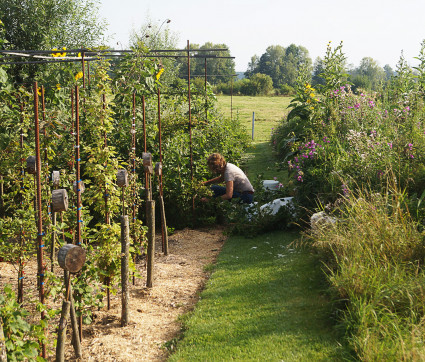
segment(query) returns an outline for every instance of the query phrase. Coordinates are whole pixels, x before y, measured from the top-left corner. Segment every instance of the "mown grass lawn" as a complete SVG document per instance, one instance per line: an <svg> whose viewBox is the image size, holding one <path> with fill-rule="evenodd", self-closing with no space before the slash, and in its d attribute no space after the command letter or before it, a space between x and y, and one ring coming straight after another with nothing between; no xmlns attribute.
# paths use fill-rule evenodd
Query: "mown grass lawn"
<svg viewBox="0 0 425 362"><path fill-rule="evenodd" d="M331 307L327 299L321 292L325 288L319 266L314 257L307 252L295 247L292 243L298 238L298 233L273 232L255 238L233 237L229 238L224 247L201 299L193 312L185 317L183 339L177 344L177 352L170 357L170 361L309 361L334 361L342 359L343 350L332 330Z"/></svg>
<svg viewBox="0 0 425 362"><path fill-rule="evenodd" d="M291 99L290 97L270 97L263 96L259 97L243 96L234 96L232 101L233 105L233 117L238 116L243 125L247 128L248 135L252 136L252 111L255 111L256 119L254 131L254 139L251 146L247 149L242 167L252 182L261 173L264 179L272 179L276 176L280 182L285 182L288 176L286 168L281 168L274 156L272 148L269 142L272 130L280 124L288 112L287 107ZM217 97L218 101L218 108L225 116L230 118L230 113L231 97L222 95Z"/></svg>
<svg viewBox="0 0 425 362"><path fill-rule="evenodd" d="M232 117L238 117L242 124L246 126L251 136L252 114L254 111L255 113L254 141L259 142L269 140L272 128L276 127L289 111L287 107L290 104L291 97L263 96L254 97L250 96L232 96L221 95L217 96L219 109L226 117L230 118L231 114L231 103L233 108Z"/></svg>
<svg viewBox="0 0 425 362"><path fill-rule="evenodd" d="M321 266L313 255L308 251L296 246L299 236L298 232L277 231L250 238L232 236L226 242L215 265L211 267L213 273L194 311L182 319L184 332L181 339L177 342L177 349L170 357L170 361L336 361L347 359L348 354L338 341L333 328L332 306L324 292L327 288ZM251 104L254 109L263 110L266 118L256 126L259 136L247 151L243 168L251 179L262 173L265 179L275 176L284 183L287 178L287 171L279 171L269 141L271 129L280 123L290 99L275 97L236 97L238 102L243 103L246 114L247 104ZM226 107L226 102L230 102L230 97L220 96L219 107ZM169 341L168 346L174 346L175 341ZM239 117L244 116L241 110ZM250 126L250 119L246 124Z"/></svg>

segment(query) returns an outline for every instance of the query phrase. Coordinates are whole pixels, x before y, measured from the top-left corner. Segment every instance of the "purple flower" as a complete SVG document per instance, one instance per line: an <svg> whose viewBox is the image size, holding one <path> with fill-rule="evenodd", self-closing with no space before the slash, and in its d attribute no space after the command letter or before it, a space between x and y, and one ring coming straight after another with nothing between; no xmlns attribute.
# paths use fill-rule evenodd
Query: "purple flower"
<svg viewBox="0 0 425 362"><path fill-rule="evenodd" d="M357 102L354 106L355 109L359 109L360 108L360 104L358 103Z"/></svg>

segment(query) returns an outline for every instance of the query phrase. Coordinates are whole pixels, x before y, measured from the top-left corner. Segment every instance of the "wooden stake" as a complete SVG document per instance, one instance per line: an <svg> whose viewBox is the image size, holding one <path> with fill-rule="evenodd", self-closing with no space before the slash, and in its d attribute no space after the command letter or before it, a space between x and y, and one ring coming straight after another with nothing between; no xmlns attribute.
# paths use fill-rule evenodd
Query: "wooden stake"
<svg viewBox="0 0 425 362"><path fill-rule="evenodd" d="M168 233L166 219L165 213L165 209L163 197L161 194L159 197L160 204L161 222L162 226L163 244L163 249L164 255L168 255Z"/></svg>
<svg viewBox="0 0 425 362"><path fill-rule="evenodd" d="M147 259L147 279L146 286L151 288L153 284L153 273L154 263L155 241L155 200L148 200L146 206L147 212L146 216L147 220L148 232L148 236Z"/></svg>
<svg viewBox="0 0 425 362"><path fill-rule="evenodd" d="M52 214L52 232L51 249L51 253L50 257L51 261L51 271L53 274L54 268L54 260L56 241L56 212L53 211Z"/></svg>
<svg viewBox="0 0 425 362"><path fill-rule="evenodd" d="M121 274L122 296L122 307L121 322L121 326L127 326L129 322L129 312L128 308L129 296L128 282L129 278L129 241L130 243L129 234L129 220L127 215L123 215L121 219Z"/></svg>
<svg viewBox="0 0 425 362"><path fill-rule="evenodd" d="M69 271L64 270L64 280L67 287L67 301L69 298L70 306L70 314L72 330L72 343L76 357L79 358L82 356L81 345L78 323L74 305L73 295L72 290Z"/></svg>
<svg viewBox="0 0 425 362"><path fill-rule="evenodd" d="M58 331L58 333L56 351L56 362L61 362L65 360L64 356L65 354L65 346L66 334L67 320L69 315L70 309L70 301L64 301L62 307L61 316Z"/></svg>

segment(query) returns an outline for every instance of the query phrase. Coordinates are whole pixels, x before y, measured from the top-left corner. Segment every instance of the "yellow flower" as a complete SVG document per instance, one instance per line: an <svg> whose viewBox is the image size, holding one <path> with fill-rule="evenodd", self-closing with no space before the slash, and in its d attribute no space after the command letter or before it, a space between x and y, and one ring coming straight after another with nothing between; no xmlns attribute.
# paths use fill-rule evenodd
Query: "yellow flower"
<svg viewBox="0 0 425 362"><path fill-rule="evenodd" d="M61 85L58 83L56 86L57 90L60 90L61 89Z"/></svg>
<svg viewBox="0 0 425 362"><path fill-rule="evenodd" d="M60 53L52 53L52 56L55 57L59 57L60 55ZM51 49L54 51L59 50L56 48Z"/></svg>
<svg viewBox="0 0 425 362"><path fill-rule="evenodd" d="M3 23L0 19L0 25L3 25Z"/></svg>
<svg viewBox="0 0 425 362"><path fill-rule="evenodd" d="M80 72L78 72L75 76L75 80L77 81L84 76L83 75L82 71L81 70Z"/></svg>
<svg viewBox="0 0 425 362"><path fill-rule="evenodd" d="M311 102L310 98L306 100L307 103L311 103Z"/></svg>
<svg viewBox="0 0 425 362"><path fill-rule="evenodd" d="M311 98L315 98L315 94L313 93L311 93L310 96Z"/></svg>
<svg viewBox="0 0 425 362"><path fill-rule="evenodd" d="M78 57L82 57L81 52L79 52L77 56Z"/></svg>
<svg viewBox="0 0 425 362"><path fill-rule="evenodd" d="M41 95L41 87L38 87L37 92L40 97Z"/></svg>
<svg viewBox="0 0 425 362"><path fill-rule="evenodd" d="M66 52L62 52L64 53L61 53L61 57L65 57L66 56ZM64 50L66 50L66 47L61 48Z"/></svg>
<svg viewBox="0 0 425 362"><path fill-rule="evenodd" d="M164 68L161 68L157 74L156 77L157 82L164 71Z"/></svg>

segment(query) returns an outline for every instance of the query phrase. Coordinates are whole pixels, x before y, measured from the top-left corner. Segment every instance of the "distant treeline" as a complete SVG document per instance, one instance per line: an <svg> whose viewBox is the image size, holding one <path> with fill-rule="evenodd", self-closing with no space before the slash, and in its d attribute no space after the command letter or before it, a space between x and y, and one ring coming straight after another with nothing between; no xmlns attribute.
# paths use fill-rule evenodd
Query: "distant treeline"
<svg viewBox="0 0 425 362"><path fill-rule="evenodd" d="M219 78L215 79L211 79L210 83L213 84L216 93L242 95L290 95L294 94L294 88L296 84L298 74L301 67L307 68L312 77L310 81L313 86L320 84L324 81L320 76L323 71L323 58L317 57L313 63L308 51L305 47L292 44L286 48L282 46L278 45L269 46L264 54L259 57L255 54L251 59L248 68L244 74L246 78L240 79L236 78L229 81L223 81ZM389 64L382 67L375 60L370 57L364 57L357 68L344 62L347 82L352 84L353 89L359 88L371 91L377 91L385 87L391 77L396 74Z"/></svg>

